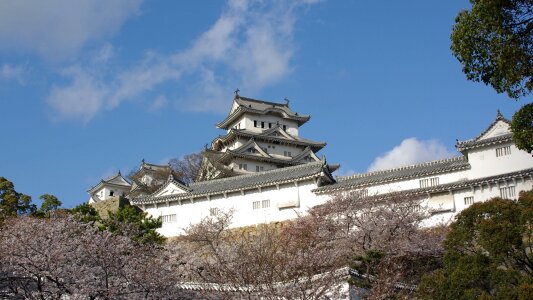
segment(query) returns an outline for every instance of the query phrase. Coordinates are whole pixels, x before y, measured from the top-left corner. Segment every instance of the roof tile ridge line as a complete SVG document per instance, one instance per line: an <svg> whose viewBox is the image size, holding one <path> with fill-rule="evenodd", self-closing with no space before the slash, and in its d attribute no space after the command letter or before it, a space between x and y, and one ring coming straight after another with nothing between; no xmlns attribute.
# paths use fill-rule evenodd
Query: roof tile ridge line
<svg viewBox="0 0 533 300"><path fill-rule="evenodd" d="M439 191L447 188L450 186L458 186L480 182L488 181L492 181L499 180L505 178L532 173L533 173L533 168L530 168L521 170L512 172L496 175L471 179L461 180L444 184L440 184L436 186L423 188L417 188L400 191L396 191L393 193L403 193L407 192L411 193L421 191L419 192L423 192L433 190ZM321 189L327 191L328 186L320 187L313 190L312 191ZM338 187L333 191L343 189L340 187ZM386 195L390 193L385 193L382 195Z"/></svg>
<svg viewBox="0 0 533 300"><path fill-rule="evenodd" d="M362 173L346 176L339 176L336 178L340 178L343 180L368 177L374 175L381 174L390 173L402 170L412 169L423 166L429 166L434 165L445 162L449 162L462 160L466 160L466 158L463 154L458 156L455 156L450 158L446 158L432 161L409 165L383 170L379 170L370 172Z"/></svg>
<svg viewBox="0 0 533 300"><path fill-rule="evenodd" d="M239 105L233 112L229 111L231 112L221 121L216 124L217 127L222 124L224 123L234 115L235 115L242 110L243 106Z"/></svg>
<svg viewBox="0 0 533 300"><path fill-rule="evenodd" d="M224 178L215 179L197 182L192 183L188 186L192 187L193 186L206 184L213 181L222 182L239 179L244 179L257 176L260 175L264 175L265 173L270 174L283 173L281 172L287 171L288 168L293 168L302 169L306 167L312 168L311 167L311 165L315 165L321 164L322 166L322 161L318 161L318 162L309 163L305 164L301 164L289 167L285 167L261 172L252 172L254 173L240 175Z"/></svg>
<svg viewBox="0 0 533 300"><path fill-rule="evenodd" d="M280 103L267 100L258 99L242 96L239 95L238 98L243 100L248 101L256 102L266 104L273 104L281 106L288 106L284 103Z"/></svg>
<svg viewBox="0 0 533 300"><path fill-rule="evenodd" d="M188 198L191 197L196 197L200 196L218 194L222 193L219 191L207 191L196 194L191 195L190 193L194 193L194 191L189 191L186 193L182 193L174 194L159 196L152 196L150 195L134 198L136 200L152 200L156 199L162 201L166 201L171 200L185 196ZM290 179L283 178L274 180L268 180L263 182L255 183L251 185L244 185L243 187L228 189L224 191L231 192L237 191L243 189L249 189L252 187L270 185L277 182L280 183L293 182L291 181L312 178L320 173L318 171L309 175L305 175ZM156 203L154 200L149 202L143 202L146 203ZM323 169L321 165L320 171L322 172ZM227 179L226 177L222 179ZM221 180L220 178L216 180Z"/></svg>
<svg viewBox="0 0 533 300"><path fill-rule="evenodd" d="M266 139L277 139L287 141L297 142L304 143L311 143L322 144L326 145L327 143L323 141L317 141L305 138L298 136L294 136L288 133L286 133L295 139L293 140L287 139L283 137L277 136L270 136L264 133L272 133L268 131L273 131L277 127L272 127L260 133L244 129L236 129L232 128L229 134L224 135L220 135L213 140L222 139L229 137L230 133L246 135L249 135L254 137L258 137Z"/></svg>
<svg viewBox="0 0 533 300"><path fill-rule="evenodd" d="M458 142L455 146L456 148L460 148L469 149L472 147L478 147L478 144L482 146L483 145L487 143L495 143L507 140L507 139L511 139L513 135L512 131L511 133L507 133L493 137L480 140L471 139L466 141Z"/></svg>

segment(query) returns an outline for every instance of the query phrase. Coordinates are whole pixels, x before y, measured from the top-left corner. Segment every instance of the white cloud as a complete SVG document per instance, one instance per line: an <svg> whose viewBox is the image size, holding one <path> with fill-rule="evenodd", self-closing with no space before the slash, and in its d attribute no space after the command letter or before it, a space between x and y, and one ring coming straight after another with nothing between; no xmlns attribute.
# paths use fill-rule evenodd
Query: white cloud
<svg viewBox="0 0 533 300"><path fill-rule="evenodd" d="M306 1L289 2L285 1L231 0L214 24L194 41L191 47L166 56L148 52L143 61L135 64L132 68L104 73L94 71L95 65L87 65L85 69L75 73L65 72L65 75L71 78L71 83L61 87L56 85L47 99L61 118L70 118L78 113L86 122L102 109L113 109L125 101L140 97L166 82L187 81L187 87L180 98L184 103L178 107L196 111L206 111L225 112L230 95L234 88L238 87L247 94L253 94L265 87L279 81L289 74L291 70L290 61L294 53L293 30L296 17L296 9ZM65 100L68 95L76 97L76 88L82 88L81 93L96 95L104 94L108 97L99 102L95 100L88 104L90 109L84 110L72 107L71 103L83 100ZM112 48L103 50L95 57L104 57L92 61L93 64L112 58ZM99 91L90 91L91 87L99 88ZM88 75L81 76L82 72Z"/></svg>
<svg viewBox="0 0 533 300"><path fill-rule="evenodd" d="M19 84L24 85L26 81L25 82L25 78L28 72L28 70L27 66L23 65L22 65L3 64L0 68L0 79L3 80L16 80Z"/></svg>
<svg viewBox="0 0 533 300"><path fill-rule="evenodd" d="M447 149L444 145L437 140L431 140L421 141L415 138L408 138L404 140L397 146L383 155L376 158L372 163L368 169L368 171L372 171L388 169L403 166L450 157L455 155Z"/></svg>
<svg viewBox="0 0 533 300"><path fill-rule="evenodd" d="M94 54L92 58L92 62L95 64L99 64L106 63L114 57L114 48L110 43L106 43Z"/></svg>
<svg viewBox="0 0 533 300"><path fill-rule="evenodd" d="M168 101L166 97L161 95L160 95L154 99L151 104L149 108L150 111L152 112L156 112L160 110L167 105Z"/></svg>
<svg viewBox="0 0 533 300"><path fill-rule="evenodd" d="M63 75L67 76L71 78L71 84L65 87L61 87L53 86L46 102L55 110L60 119L72 119L87 122L93 118L104 106L106 100L109 94L108 88L104 86L91 74L76 66L68 68L63 71Z"/></svg>
<svg viewBox="0 0 533 300"><path fill-rule="evenodd" d="M116 33L127 19L138 12L142 0L58 0L21 0L17 1L0 1L0 49L9 50L24 50L37 53L46 58L55 60L65 58L75 54L88 42L111 36Z"/></svg>

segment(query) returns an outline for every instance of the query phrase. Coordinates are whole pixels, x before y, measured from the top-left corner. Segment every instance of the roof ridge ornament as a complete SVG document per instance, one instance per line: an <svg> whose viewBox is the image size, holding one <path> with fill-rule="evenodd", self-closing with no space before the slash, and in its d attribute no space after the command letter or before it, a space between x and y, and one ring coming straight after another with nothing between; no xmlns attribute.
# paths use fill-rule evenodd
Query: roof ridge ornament
<svg viewBox="0 0 533 300"><path fill-rule="evenodd" d="M236 98L240 97L239 92L240 92L239 88L236 88L236 90L234 92Z"/></svg>
<svg viewBox="0 0 533 300"><path fill-rule="evenodd" d="M497 112L497 116L496 119L499 120L504 119L504 117L500 110L498 108Z"/></svg>
<svg viewBox="0 0 533 300"><path fill-rule="evenodd" d="M289 102L290 102L288 98L288 97L285 96L284 99L285 103L286 101L285 105L288 107L289 106Z"/></svg>

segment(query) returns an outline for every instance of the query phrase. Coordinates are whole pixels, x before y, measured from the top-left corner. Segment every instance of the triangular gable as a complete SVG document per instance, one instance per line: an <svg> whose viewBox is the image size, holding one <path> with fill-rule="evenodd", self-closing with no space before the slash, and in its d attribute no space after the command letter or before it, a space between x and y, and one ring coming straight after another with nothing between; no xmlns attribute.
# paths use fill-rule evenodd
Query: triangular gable
<svg viewBox="0 0 533 300"><path fill-rule="evenodd" d="M235 98L232 104L232 106L230 110L230 113L229 114L233 113L240 105L237 101L236 98Z"/></svg>
<svg viewBox="0 0 533 300"><path fill-rule="evenodd" d="M119 185L130 186L132 185L124 178L119 173L114 177L106 181L106 183Z"/></svg>
<svg viewBox="0 0 533 300"><path fill-rule="evenodd" d="M272 157L267 153L252 139L251 139L246 143L244 144L240 147L232 151L235 153L244 154L250 154L249 149L252 148L256 150L256 153L252 153L255 154L259 154L259 156L268 157Z"/></svg>
<svg viewBox="0 0 533 300"><path fill-rule="evenodd" d="M155 192L151 195L155 197L171 195L184 193L189 192L187 188L181 184L173 180L169 180L171 181L168 181L160 188Z"/></svg>
<svg viewBox="0 0 533 300"><path fill-rule="evenodd" d="M296 140L294 137L289 134L278 125L275 125L277 126L266 131L261 134L263 136L269 136L280 137L280 136L290 140Z"/></svg>
<svg viewBox="0 0 533 300"><path fill-rule="evenodd" d="M482 140L499 136L511 133L510 128L510 124L505 120L500 120L502 119L498 120L497 120L489 126L486 131L479 136L476 140Z"/></svg>
<svg viewBox="0 0 533 300"><path fill-rule="evenodd" d="M303 151L303 152L293 158L293 159L295 162L299 162L304 161L305 157L306 157L309 155L313 161L320 161L320 157L319 159L312 150L308 147ZM307 161L305 162L309 162L311 161Z"/></svg>

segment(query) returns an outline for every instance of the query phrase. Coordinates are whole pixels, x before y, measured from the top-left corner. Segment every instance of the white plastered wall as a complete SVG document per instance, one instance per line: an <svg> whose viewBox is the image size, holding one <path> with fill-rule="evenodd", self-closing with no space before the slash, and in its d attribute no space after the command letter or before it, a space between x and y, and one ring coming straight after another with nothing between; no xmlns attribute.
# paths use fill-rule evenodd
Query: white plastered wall
<svg viewBox="0 0 533 300"><path fill-rule="evenodd" d="M238 227L254 225L260 223L276 222L294 218L299 214L304 213L311 207L324 203L330 197L315 195L311 190L317 188L315 181L312 179L296 183L292 182L280 185L242 191L227 193L225 198L223 194L200 198L185 200L165 203L146 205L145 210L153 217L176 214L176 222L166 223L158 231L165 236L175 236L183 233L184 229L191 225L199 222L210 215L210 209L214 208L225 211L234 210L232 227ZM269 206L262 208L263 200L269 200ZM254 210L254 201L259 201L260 208Z"/></svg>

